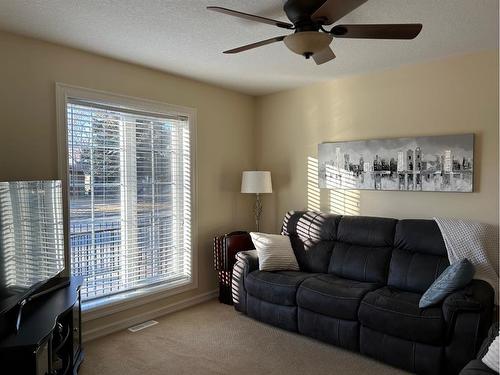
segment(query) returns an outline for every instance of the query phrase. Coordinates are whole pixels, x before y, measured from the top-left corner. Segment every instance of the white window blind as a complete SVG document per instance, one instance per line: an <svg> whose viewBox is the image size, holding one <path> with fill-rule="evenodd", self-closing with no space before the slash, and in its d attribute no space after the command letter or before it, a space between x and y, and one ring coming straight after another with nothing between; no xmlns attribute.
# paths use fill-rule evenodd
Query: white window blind
<svg viewBox="0 0 500 375"><path fill-rule="evenodd" d="M70 239L72 274L85 276L82 299L89 300L164 284L168 285L191 280L191 179L190 130L189 117L177 114L156 114L70 98L67 103L67 133L69 172Z"/></svg>

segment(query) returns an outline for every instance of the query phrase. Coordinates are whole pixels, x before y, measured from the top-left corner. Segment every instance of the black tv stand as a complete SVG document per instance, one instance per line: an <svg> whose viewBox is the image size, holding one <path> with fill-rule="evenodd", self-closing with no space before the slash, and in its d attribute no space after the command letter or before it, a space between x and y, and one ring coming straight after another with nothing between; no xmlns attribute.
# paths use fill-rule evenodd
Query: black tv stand
<svg viewBox="0 0 500 375"><path fill-rule="evenodd" d="M15 333L17 334L20 328L23 309L26 304L32 301L37 298L41 297L57 290L65 287L70 284L70 277L55 277L48 283L35 293L28 296L17 303L16 308L17 312L15 320Z"/></svg>
<svg viewBox="0 0 500 375"><path fill-rule="evenodd" d="M64 277L56 277L52 279L48 282L42 287L34 293L27 297L27 302L31 301L38 298L62 288L66 287L70 285L71 279L70 277Z"/></svg>
<svg viewBox="0 0 500 375"><path fill-rule="evenodd" d="M81 327L80 288L84 279L80 277L72 277L55 281L40 292L25 299L20 303L16 318L17 332L7 332L0 337L0 373L10 374L43 375L59 375L76 374L84 356L81 344ZM9 324L9 321L0 321L0 325Z"/></svg>

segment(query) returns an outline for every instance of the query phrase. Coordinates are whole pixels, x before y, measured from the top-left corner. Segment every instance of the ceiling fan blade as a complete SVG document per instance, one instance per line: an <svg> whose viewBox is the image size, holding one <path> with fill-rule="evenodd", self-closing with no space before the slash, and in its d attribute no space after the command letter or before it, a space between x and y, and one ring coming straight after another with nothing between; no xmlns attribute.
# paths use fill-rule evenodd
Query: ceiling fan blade
<svg viewBox="0 0 500 375"><path fill-rule="evenodd" d="M245 51L259 47L277 42L285 40L285 36L279 36L254 43L243 46L229 50L223 52L223 53L228 54L233 54Z"/></svg>
<svg viewBox="0 0 500 375"><path fill-rule="evenodd" d="M368 0L327 0L312 14L311 18L316 21L320 22L324 25L330 25L334 23L366 2Z"/></svg>
<svg viewBox="0 0 500 375"><path fill-rule="evenodd" d="M316 53L312 56L317 65L320 65L332 60L336 57L333 51L329 46L321 51Z"/></svg>
<svg viewBox="0 0 500 375"><path fill-rule="evenodd" d="M418 36L422 28L422 24L374 24L372 25L339 25L332 28L331 33L335 38L357 38L380 39L413 39Z"/></svg>
<svg viewBox="0 0 500 375"><path fill-rule="evenodd" d="M259 22L276 26L282 28L288 29L292 29L295 27L289 23L268 18L250 14L238 11L216 6L208 6L207 9L217 12L241 18L248 20Z"/></svg>

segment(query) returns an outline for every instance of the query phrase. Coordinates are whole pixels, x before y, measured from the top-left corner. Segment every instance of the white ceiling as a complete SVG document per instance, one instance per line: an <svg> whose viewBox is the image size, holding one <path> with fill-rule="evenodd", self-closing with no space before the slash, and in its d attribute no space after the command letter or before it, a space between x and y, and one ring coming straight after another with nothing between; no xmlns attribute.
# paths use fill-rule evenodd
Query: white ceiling
<svg viewBox="0 0 500 375"><path fill-rule="evenodd" d="M480 50L498 48L498 0L370 0L340 21L340 23L394 23L419 22L423 24L423 32L413 41L360 40L336 39L332 46L337 56L332 62L319 66L292 53L281 42L236 55L222 55L223 50L279 35L285 35L289 31L267 25L246 21L205 10L206 5L217 5L286 21L281 0L39 0L0 0L0 29L66 45L227 87L251 94L262 94L334 78L343 75L365 72Z"/></svg>

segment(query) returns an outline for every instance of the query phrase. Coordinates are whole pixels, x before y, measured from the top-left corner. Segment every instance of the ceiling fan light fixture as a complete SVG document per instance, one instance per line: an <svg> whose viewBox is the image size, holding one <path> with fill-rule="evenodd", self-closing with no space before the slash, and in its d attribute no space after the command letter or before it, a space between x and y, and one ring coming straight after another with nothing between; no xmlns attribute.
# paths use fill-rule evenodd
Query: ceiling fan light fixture
<svg viewBox="0 0 500 375"><path fill-rule="evenodd" d="M304 56L307 58L323 50L328 47L331 43L333 39L331 35L326 33L315 31L304 31L302 32L297 32L293 34L286 36L284 40L285 45L293 52L300 55Z"/></svg>

